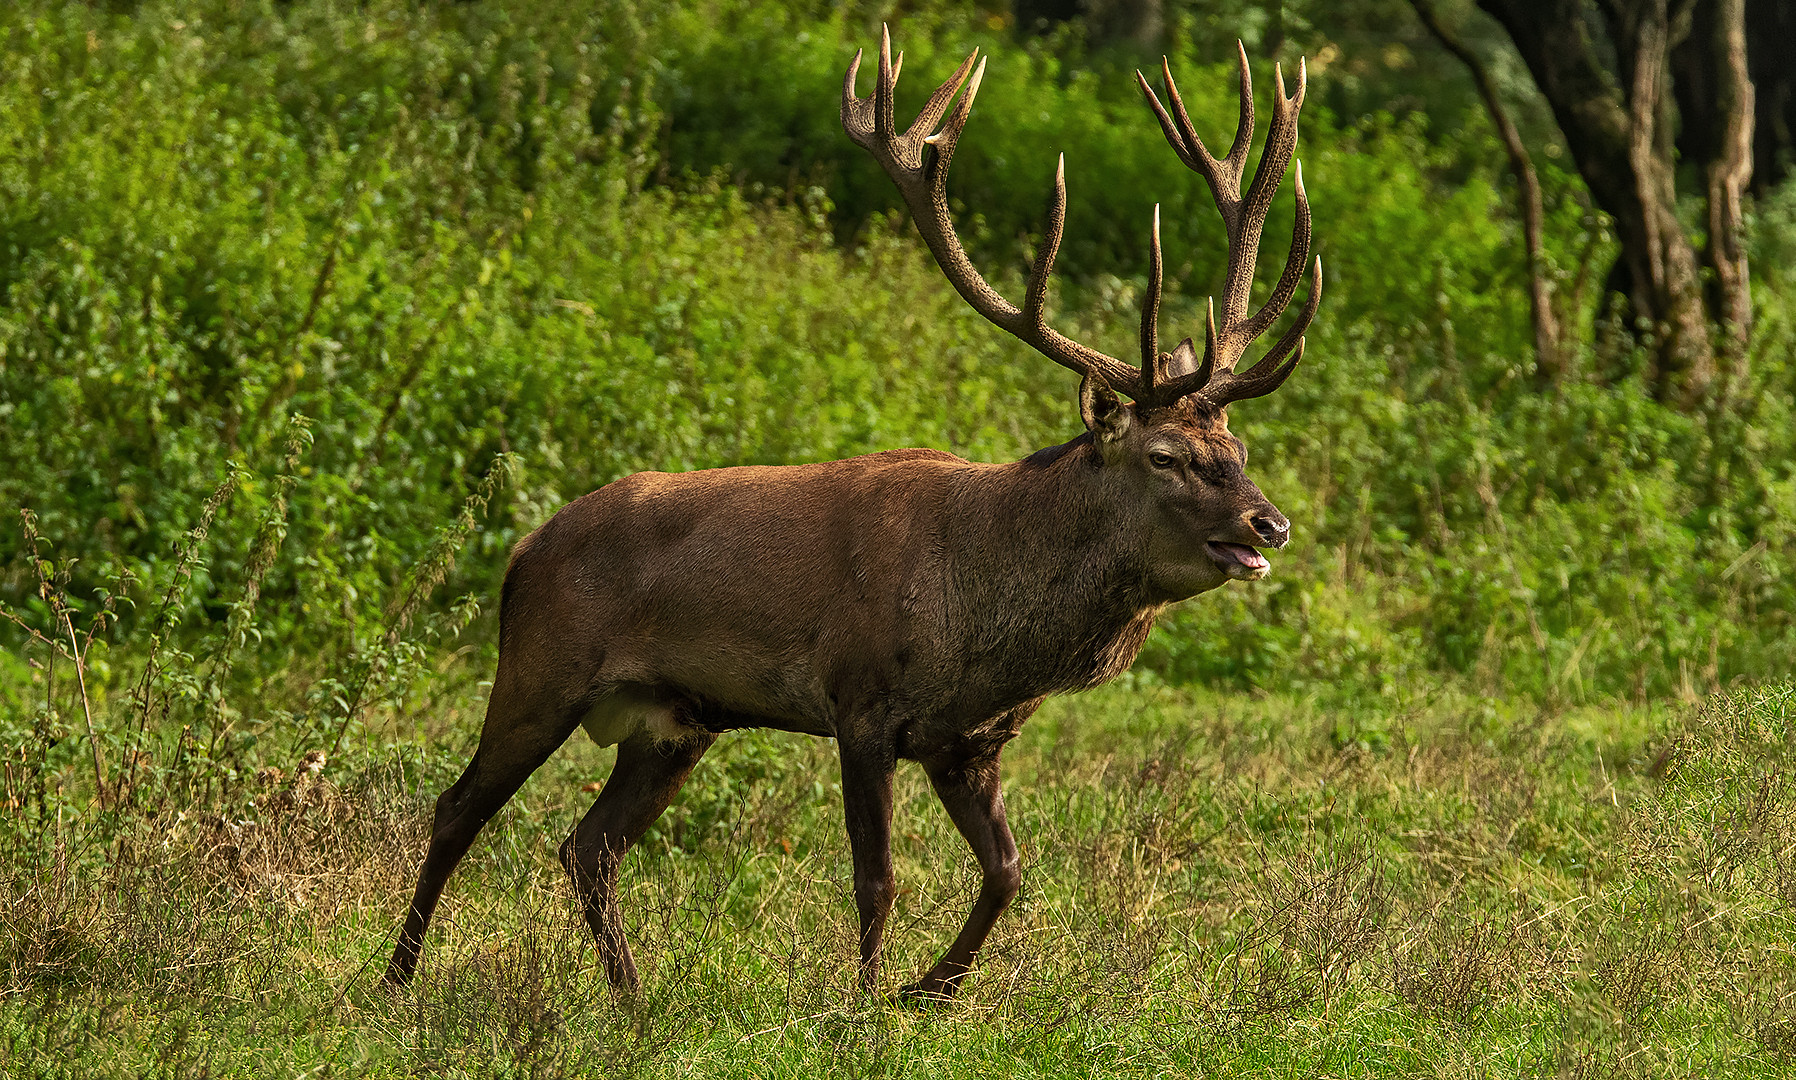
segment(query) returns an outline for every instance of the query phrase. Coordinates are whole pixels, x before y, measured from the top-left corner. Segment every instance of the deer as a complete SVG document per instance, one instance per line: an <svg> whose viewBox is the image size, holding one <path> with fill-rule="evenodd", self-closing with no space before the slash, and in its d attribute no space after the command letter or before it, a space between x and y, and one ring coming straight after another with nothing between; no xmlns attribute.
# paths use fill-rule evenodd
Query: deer
<svg viewBox="0 0 1796 1080"><path fill-rule="evenodd" d="M1056 168L1046 228L1019 307L1004 299L975 268L954 229L945 182L986 67L977 49L931 95L907 130L894 126L894 93L902 62L884 31L872 95L856 95L860 51L847 68L839 111L846 131L889 174L933 258L959 295L983 318L1079 376L1080 435L1009 464L976 463L933 449L892 450L824 463L634 473L571 502L514 547L502 587L497 668L477 746L462 776L436 800L427 852L385 979L398 986L411 978L445 883L484 825L579 726L617 758L594 803L558 851L612 987L627 995L641 986L616 899L621 861L666 809L720 733L757 726L835 739L859 928L859 984L877 992L883 934L897 892L891 850L894 774L901 759L918 763L979 864L983 879L961 931L935 965L898 992L904 999L952 999L1021 883L1021 864L1001 794L1000 755L1047 696L1099 686L1130 667L1163 608L1231 582L1263 579L1292 526L1245 473L1246 446L1227 429L1228 406L1274 392L1298 366L1321 296L1322 260L1313 261L1306 304L1254 366L1239 369L1244 353L1288 309L1308 263L1312 219L1298 164L1293 241L1282 274L1259 310L1248 310L1262 230L1294 154L1307 73L1288 96L1281 67L1264 152L1244 194L1241 187L1254 127L1253 91L1245 48L1240 51L1240 116L1232 146L1219 160L1200 141L1164 59L1161 95L1136 71L1146 102L1178 159L1206 180L1225 225L1228 248L1220 308L1210 300L1201 358L1189 336L1162 353L1157 332L1164 270L1156 205L1136 365L1070 340L1049 326L1043 312L1067 210L1064 154Z"/></svg>

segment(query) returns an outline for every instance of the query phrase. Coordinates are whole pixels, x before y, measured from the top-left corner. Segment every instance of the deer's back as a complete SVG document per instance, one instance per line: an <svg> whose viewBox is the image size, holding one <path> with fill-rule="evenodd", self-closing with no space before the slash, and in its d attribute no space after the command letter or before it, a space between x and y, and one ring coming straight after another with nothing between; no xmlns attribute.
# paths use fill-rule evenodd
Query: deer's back
<svg viewBox="0 0 1796 1080"><path fill-rule="evenodd" d="M902 450L812 465L737 467L673 474L639 472L572 502L517 547L506 580L501 637L523 666L578 657L575 677L595 686L630 684L674 688L721 708L814 727L813 721L836 712L841 698L893 687L942 634L944 517L961 473L989 469L934 450Z"/></svg>

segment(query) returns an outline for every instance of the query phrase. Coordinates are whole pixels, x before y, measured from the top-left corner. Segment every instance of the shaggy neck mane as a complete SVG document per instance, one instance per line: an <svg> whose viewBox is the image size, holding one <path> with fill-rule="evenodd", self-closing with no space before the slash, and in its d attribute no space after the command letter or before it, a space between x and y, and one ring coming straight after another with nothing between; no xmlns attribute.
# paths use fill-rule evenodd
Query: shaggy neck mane
<svg viewBox="0 0 1796 1080"><path fill-rule="evenodd" d="M972 655L1006 655L1007 669L987 675L1019 701L1049 692L1085 688L1115 676L1128 665L1143 642L1159 606L1149 599L1142 537L1119 509L1108 470L1093 467L1098 459L1089 433L1009 465L970 473L960 510L947 525L958 616L955 621L967 638L958 644ZM1009 564L1019 572L991 574L994 563Z"/></svg>
<svg viewBox="0 0 1796 1080"><path fill-rule="evenodd" d="M1069 442L1040 449L1021 460L1018 465L1034 468L1045 468L1059 461L1065 456L1092 444L1092 434L1088 430Z"/></svg>

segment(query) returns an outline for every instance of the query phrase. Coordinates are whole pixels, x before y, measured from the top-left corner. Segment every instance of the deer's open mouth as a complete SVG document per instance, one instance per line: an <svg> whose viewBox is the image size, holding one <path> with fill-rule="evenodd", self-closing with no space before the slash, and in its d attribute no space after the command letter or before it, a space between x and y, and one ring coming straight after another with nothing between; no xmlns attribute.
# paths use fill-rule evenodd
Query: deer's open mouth
<svg viewBox="0 0 1796 1080"><path fill-rule="evenodd" d="M1244 580L1257 580L1269 573L1270 563L1257 549L1247 545L1226 542L1208 541L1207 546L1208 554L1229 577Z"/></svg>

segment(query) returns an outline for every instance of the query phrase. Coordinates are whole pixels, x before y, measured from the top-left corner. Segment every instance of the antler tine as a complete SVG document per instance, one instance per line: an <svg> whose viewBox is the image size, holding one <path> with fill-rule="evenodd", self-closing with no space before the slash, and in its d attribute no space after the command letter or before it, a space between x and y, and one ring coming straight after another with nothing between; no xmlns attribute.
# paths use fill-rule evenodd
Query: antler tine
<svg viewBox="0 0 1796 1080"><path fill-rule="evenodd" d="M1143 73L1137 70L1137 81L1169 144L1185 165L1206 178L1218 207L1231 206L1238 200L1238 177L1232 185L1223 172L1224 166L1211 155L1191 124L1166 62L1163 57L1163 80L1172 108L1171 112L1164 106Z"/></svg>
<svg viewBox="0 0 1796 1080"><path fill-rule="evenodd" d="M1166 89L1171 112L1178 125L1179 130L1186 144L1213 167L1216 162L1197 133L1190 119L1170 70L1168 59L1163 55L1162 62L1163 85Z"/></svg>
<svg viewBox="0 0 1796 1080"><path fill-rule="evenodd" d="M1309 295L1303 309L1274 346L1247 372L1241 376L1245 379L1255 378L1261 370L1277 364L1294 348L1300 348L1305 334L1319 307L1322 291L1322 267L1320 255L1313 262Z"/></svg>
<svg viewBox="0 0 1796 1080"><path fill-rule="evenodd" d="M1230 265L1224 292L1224 324L1240 321L1246 314L1260 237L1276 189L1282 182L1294 154L1298 135L1297 121L1307 83L1306 67L1300 67L1300 84L1295 98L1286 96L1281 66L1275 66L1276 93L1273 120L1254 177L1242 202L1238 235L1231 237Z"/></svg>
<svg viewBox="0 0 1796 1080"><path fill-rule="evenodd" d="M889 29L882 24L882 38L879 57L878 72L875 89L874 132L880 138L890 140L895 134L894 116L895 104L895 87L897 76L892 60Z"/></svg>
<svg viewBox="0 0 1796 1080"><path fill-rule="evenodd" d="M1280 387L1301 362L1305 348L1304 340L1300 338L1289 361L1262 376L1251 379L1242 379L1220 388L1213 394L1211 390L1200 391L1202 397L1212 401L1213 407L1220 408L1236 402L1264 396L1271 393Z"/></svg>
<svg viewBox="0 0 1796 1080"><path fill-rule="evenodd" d="M1250 66L1243 42L1238 38L1237 45L1240 80L1239 93L1240 102L1237 131L1226 159L1234 164L1237 186L1243 171L1255 127L1255 113Z"/></svg>
<svg viewBox="0 0 1796 1080"><path fill-rule="evenodd" d="M1137 68L1137 80L1161 124L1170 144L1189 167L1201 172L1208 166L1214 167L1214 161L1190 121L1163 57L1163 82L1166 86L1171 109L1164 108L1144 74Z"/></svg>
<svg viewBox="0 0 1796 1080"><path fill-rule="evenodd" d="M981 85L986 65L982 58L974 71L963 95L946 121L938 131L925 137L922 142L935 151L925 164L925 171L928 177L931 191L941 193L943 204L940 214L949 236L954 236L951 224L946 222L945 188L947 169L969 118L974 101Z"/></svg>
<svg viewBox="0 0 1796 1080"><path fill-rule="evenodd" d="M1305 266L1311 241L1311 212L1303 182L1301 162L1295 162L1295 219L1292 243L1283 272L1267 301L1242 327L1242 333L1249 341L1256 340L1277 318L1289 304Z"/></svg>
<svg viewBox="0 0 1796 1080"><path fill-rule="evenodd" d="M1032 326L1039 330L1046 330L1044 312L1048 283L1063 235L1067 197L1064 175L1064 152L1058 158L1052 198L1042 244L1030 272L1023 311Z"/></svg>
<svg viewBox="0 0 1796 1080"><path fill-rule="evenodd" d="M871 121L865 114L871 103L869 99L862 99L855 92L857 78L864 51L858 49L845 74L840 110L841 118L845 129L857 143L862 142L862 131L870 133Z"/></svg>
<svg viewBox="0 0 1796 1080"><path fill-rule="evenodd" d="M1160 232L1160 205L1155 204L1151 234L1150 269L1147 294L1142 309L1140 333L1141 359L1141 386L1147 397L1153 397L1158 379L1160 360L1158 344L1158 317L1162 291L1163 259Z"/></svg>
<svg viewBox="0 0 1796 1080"><path fill-rule="evenodd" d="M1213 375L1218 351L1218 335L1215 314L1214 298L1210 296L1207 300L1206 327L1206 344L1204 356L1200 368L1190 376L1197 387L1201 387L1209 382Z"/></svg>
<svg viewBox="0 0 1796 1080"><path fill-rule="evenodd" d="M1307 306L1279 341L1248 373L1234 374L1244 352L1287 310L1302 276L1312 241L1311 212L1298 163L1295 181L1295 226L1284 268L1266 303L1249 316L1249 303L1262 234L1274 194L1292 164L1297 141L1299 115L1307 89L1307 65L1301 62L1295 95L1287 90L1281 66L1275 66L1274 110L1270 128L1250 185L1243 194L1241 182L1255 127L1251 72L1244 46L1238 41L1240 114L1236 135L1227 155L1218 162L1204 149L1192 129L1165 58L1162 63L1166 92L1174 108L1167 110L1139 71L1136 76L1166 137L1182 161L1206 178L1227 230L1228 256L1218 322L1214 297L1209 306L1202 370L1150 385L1155 403L1167 404L1197 392L1214 407L1269 392L1289 375L1302 351L1302 341L1321 297L1320 259L1316 263Z"/></svg>
<svg viewBox="0 0 1796 1080"><path fill-rule="evenodd" d="M1139 399L1144 396L1139 371L1131 365L1066 338L1047 326L1043 316L1048 282L1064 229L1066 199L1063 158L1057 174L1047 227L1021 309L1010 304L989 285L972 264L953 227L946 194L947 171L970 114L985 71L985 62L976 52L928 98L915 123L899 135L892 117L893 86L900 66L891 60L889 31L882 31L879 78L873 96L861 99L853 92L860 54L850 66L845 80L841 113L845 131L877 160L897 187L919 231L952 286L982 316L1060 364L1087 377L1096 376L1112 388ZM958 92L960 98L938 130L931 131Z"/></svg>
<svg viewBox="0 0 1796 1080"><path fill-rule="evenodd" d="M927 139L934 131L954 96L966 82L968 75L979 56L979 50L975 48L948 79L932 93L905 134L907 139L918 138Z"/></svg>
<svg viewBox="0 0 1796 1080"><path fill-rule="evenodd" d="M1269 394L1285 381L1300 362L1304 347L1304 336L1319 307L1322 291L1322 264L1319 256L1314 260L1309 296L1299 316L1269 351L1246 372L1225 371L1211 378L1211 350L1207 345L1204 369L1159 388L1165 400L1174 400L1188 394L1199 394L1214 408L1221 408L1233 402ZM1212 302L1210 324L1210 342L1215 339L1214 306Z"/></svg>
<svg viewBox="0 0 1796 1080"><path fill-rule="evenodd" d="M1190 395L1203 391L1210 384L1215 373L1219 344L1214 299L1210 298L1207 303L1205 347L1200 366L1194 371L1155 386L1154 401L1160 404L1170 404Z"/></svg>

